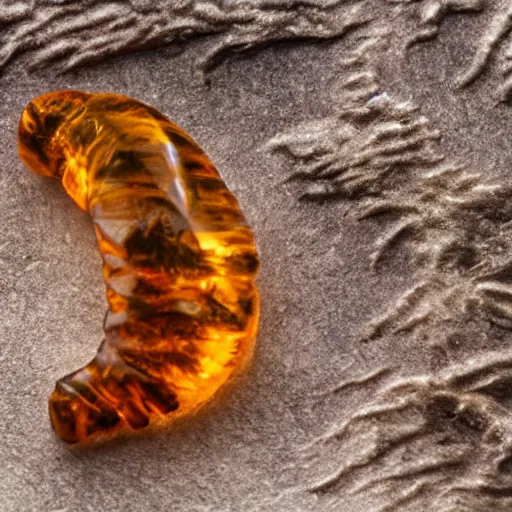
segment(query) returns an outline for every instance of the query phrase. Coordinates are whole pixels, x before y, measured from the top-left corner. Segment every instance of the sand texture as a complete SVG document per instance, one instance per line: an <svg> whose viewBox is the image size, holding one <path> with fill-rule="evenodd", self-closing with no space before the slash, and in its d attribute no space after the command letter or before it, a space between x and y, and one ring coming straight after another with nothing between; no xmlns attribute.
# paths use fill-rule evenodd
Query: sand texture
<svg viewBox="0 0 512 512"><path fill-rule="evenodd" d="M102 1L23 0L0 2L0 157L3 169L0 175L0 327L0 511L55 512L80 511L268 512L467 512L512 511L512 145L512 2L508 0L420 0ZM58 184L34 176L18 161L16 143L17 118L32 96L62 87L123 93L153 105L191 133L212 159L235 194L255 232L261 257L262 314L257 352L249 370L194 417L181 420L165 428L83 449L69 449L56 440L47 418L47 398L57 379L91 360L102 337L102 319L106 308L100 261L90 220L66 195Z"/></svg>

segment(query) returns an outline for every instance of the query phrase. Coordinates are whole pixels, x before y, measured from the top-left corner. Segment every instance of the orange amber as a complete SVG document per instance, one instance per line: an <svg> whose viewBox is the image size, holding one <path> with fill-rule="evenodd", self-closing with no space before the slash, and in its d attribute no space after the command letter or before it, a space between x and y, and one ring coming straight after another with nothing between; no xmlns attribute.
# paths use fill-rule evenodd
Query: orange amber
<svg viewBox="0 0 512 512"><path fill-rule="evenodd" d="M60 179L67 193L92 217L102 258L109 307L104 322L105 338L95 358L83 368L59 380L49 402L52 425L59 437L70 443L80 442L93 435L116 431L124 427L140 429L159 417L189 413L208 400L231 375L246 364L253 350L259 314L258 292L254 281L258 267L258 258L252 234L235 199L206 155L189 135L153 108L125 96L109 94L93 94L77 91L59 91L36 97L24 110L19 123L19 154L26 165L36 173Z"/></svg>

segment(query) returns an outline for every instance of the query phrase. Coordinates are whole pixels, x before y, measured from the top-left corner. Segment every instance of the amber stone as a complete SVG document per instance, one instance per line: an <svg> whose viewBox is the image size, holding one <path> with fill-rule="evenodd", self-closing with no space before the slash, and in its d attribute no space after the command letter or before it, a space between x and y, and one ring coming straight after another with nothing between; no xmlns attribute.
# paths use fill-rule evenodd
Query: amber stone
<svg viewBox="0 0 512 512"><path fill-rule="evenodd" d="M80 442L92 436L117 432L123 428L140 429L156 419L191 413L213 396L234 372L244 367L252 353L258 324L259 302L255 279L258 267L258 257L253 237L236 200L206 155L188 134L152 107L125 96L110 94L93 94L77 91L57 91L35 98L23 111L19 125L19 155L33 172L59 179L73 200L92 217L102 258L109 307L104 322L105 337L95 357L89 364L58 381L49 402L51 422L58 436L69 443Z"/></svg>

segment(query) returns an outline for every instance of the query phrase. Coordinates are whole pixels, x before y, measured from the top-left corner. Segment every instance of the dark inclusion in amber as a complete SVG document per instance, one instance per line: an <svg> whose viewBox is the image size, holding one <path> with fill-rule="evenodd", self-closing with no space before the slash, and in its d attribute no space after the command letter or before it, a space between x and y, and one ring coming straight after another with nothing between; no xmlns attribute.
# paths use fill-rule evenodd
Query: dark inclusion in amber
<svg viewBox="0 0 512 512"><path fill-rule="evenodd" d="M125 96L109 94L92 94L76 91L59 91L43 95L30 102L21 116L19 127L19 154L26 165L37 174L58 178L74 201L92 217L102 258L109 308L104 321L105 338L95 358L84 367L58 381L49 402L52 425L59 437L70 443L80 442L93 435L115 431L127 426L138 430L158 418L191 412L210 398L229 377L249 360L256 336L259 310L258 293L254 282L258 267L258 258L252 234L235 199L206 155L188 134L153 108Z"/></svg>

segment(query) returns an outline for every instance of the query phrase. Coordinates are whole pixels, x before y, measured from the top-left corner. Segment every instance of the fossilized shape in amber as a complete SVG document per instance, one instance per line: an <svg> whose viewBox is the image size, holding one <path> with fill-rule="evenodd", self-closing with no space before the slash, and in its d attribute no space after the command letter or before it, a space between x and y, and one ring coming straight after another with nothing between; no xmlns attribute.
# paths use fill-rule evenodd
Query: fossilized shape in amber
<svg viewBox="0 0 512 512"><path fill-rule="evenodd" d="M105 338L95 358L83 368L59 380L49 402L52 425L59 437L70 443L80 442L93 435L116 431L124 427L140 429L159 417L189 413L209 399L232 374L246 364L253 350L259 311L258 293L254 282L258 266L258 257L252 234L235 199L206 155L189 135L153 108L125 96L110 94L92 94L70 90L49 93L36 98L23 111L19 126L19 154L25 164L36 173L60 179L67 193L92 217L102 258L109 307L104 322Z"/></svg>

